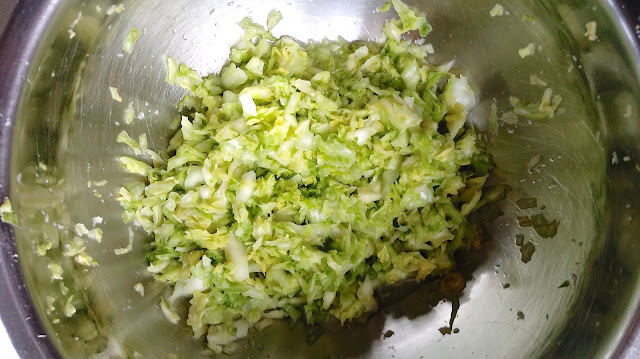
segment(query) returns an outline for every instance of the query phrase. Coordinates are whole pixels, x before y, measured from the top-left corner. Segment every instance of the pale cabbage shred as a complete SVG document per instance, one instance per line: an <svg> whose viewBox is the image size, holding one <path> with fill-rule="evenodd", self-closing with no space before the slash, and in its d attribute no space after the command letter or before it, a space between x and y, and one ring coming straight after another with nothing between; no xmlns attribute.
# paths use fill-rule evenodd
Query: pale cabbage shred
<svg viewBox="0 0 640 359"><path fill-rule="evenodd" d="M401 34L418 29L424 37L431 30L425 18L399 1L392 1L401 18L384 25L385 42L324 41L303 46L287 36L278 39L246 17L240 24L246 33L231 50L231 61L220 72L203 78L192 69L169 58L167 81L191 91L178 105L183 114L180 129L160 155L145 148L145 153L152 156L153 167L133 159L120 159L132 172L148 176L144 181L126 183L120 190L124 221L136 223L156 237L148 257L156 279L174 285L174 295L162 300L162 310L173 323L179 321L174 306L177 299L187 297L190 305L187 321L197 338L207 333L208 346L215 351L233 352L236 339L246 336L250 327L262 329L275 319L288 318L313 323L335 317L343 323L378 308L373 292L381 286L409 279L421 280L433 273L443 273L453 268L452 252L469 245L472 230L464 215L476 208L485 178L459 171L478 153L474 131L464 127L468 111L476 102L465 78L448 73L448 67L432 66L425 57L429 48L400 39ZM120 138L140 154L140 146L127 135ZM447 83L444 93L437 89L441 80ZM438 133L438 123L443 120L447 128Z"/></svg>

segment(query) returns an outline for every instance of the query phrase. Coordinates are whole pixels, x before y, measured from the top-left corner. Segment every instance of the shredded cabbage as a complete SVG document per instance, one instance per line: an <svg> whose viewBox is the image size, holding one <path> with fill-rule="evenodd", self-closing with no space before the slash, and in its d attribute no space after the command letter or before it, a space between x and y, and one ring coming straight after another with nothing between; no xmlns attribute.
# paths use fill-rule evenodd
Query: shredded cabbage
<svg viewBox="0 0 640 359"><path fill-rule="evenodd" d="M129 124L133 123L134 117L134 113L133 104L130 102L128 106L125 110L125 116L124 120L125 124Z"/></svg>
<svg viewBox="0 0 640 359"><path fill-rule="evenodd" d="M586 31L585 35L590 41L594 41L598 40L597 31L597 22L593 21L589 22L585 24Z"/></svg>
<svg viewBox="0 0 640 359"><path fill-rule="evenodd" d="M518 50L518 52L521 58L523 58L534 55L536 50L535 44L531 43L529 43L526 47Z"/></svg>
<svg viewBox="0 0 640 359"><path fill-rule="evenodd" d="M0 217L2 221L2 222L12 224L14 225L17 224L17 218L13 209L12 206L10 199L8 197L4 199L4 201L0 207Z"/></svg>
<svg viewBox="0 0 640 359"><path fill-rule="evenodd" d="M139 29L135 27L132 27L125 37L122 48L125 53L131 54L133 50L135 42L138 40L141 34Z"/></svg>
<svg viewBox="0 0 640 359"><path fill-rule="evenodd" d="M209 348L217 352L230 351L234 341L247 335L251 328L260 329L283 317L315 324L333 317L344 323L378 308L374 293L382 286L406 280L421 280L453 269L453 252L470 246L477 234L465 217L486 202L481 190L493 160L478 149L474 130L464 127L468 111L477 103L466 78L449 72L450 65L438 68L425 59L432 47L401 40L400 35L416 29L424 36L432 29L424 17L398 0L391 1L400 18L384 25L385 43L325 41L303 45L286 36L276 40L268 30L246 18L240 24L246 33L231 50L231 61L218 73L204 77L172 59L167 60L167 81L191 92L180 101L180 128L152 165L127 156L119 159L129 171L145 176L144 180L125 184L120 190L124 221L136 223L153 236L149 270L157 280L173 285L174 295L162 299L161 310L174 324L180 321L173 302L186 296L189 300L188 322L197 338L206 335ZM140 144L123 131L117 139L132 148L135 155L143 155ZM269 30L280 16L271 13ZM474 163L481 175L474 174Z"/></svg>
<svg viewBox="0 0 640 359"><path fill-rule="evenodd" d="M501 4L497 3L490 11L490 15L491 17L502 16L505 14L504 8Z"/></svg>
<svg viewBox="0 0 640 359"><path fill-rule="evenodd" d="M109 87L109 89L112 99L118 102L122 102L122 98L119 94L118 92L118 88L114 87Z"/></svg>

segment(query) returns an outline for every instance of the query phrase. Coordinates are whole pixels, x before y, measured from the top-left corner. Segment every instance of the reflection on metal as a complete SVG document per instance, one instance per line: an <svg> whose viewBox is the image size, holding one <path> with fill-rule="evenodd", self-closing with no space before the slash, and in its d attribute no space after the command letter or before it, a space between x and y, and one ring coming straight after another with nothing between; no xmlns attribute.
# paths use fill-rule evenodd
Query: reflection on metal
<svg viewBox="0 0 640 359"><path fill-rule="evenodd" d="M454 326L460 332L444 336L437 330L448 324L452 304L424 297L426 286L412 288L413 292L362 325L326 329L308 345L309 328L281 323L248 338L234 357L284 357L461 358L607 357L615 351L635 313L638 290L638 236L640 232L640 173L635 168L640 159L639 80L628 44L605 1L573 1L503 2L508 16L489 17L494 0L464 1L460 0L409 2L425 10L435 30L427 40L435 46L434 64L451 61L469 77L481 101L470 117L478 127L485 128L491 103L496 102L500 113L509 111L509 96L536 101L545 89L528 83L534 74L563 96L563 113L544 123L520 119L519 124L504 124L488 142L503 177L513 189L504 205L505 215L497 219L490 230L494 239L487 244L461 299ZM288 34L300 39L375 39L385 20L394 15L375 11L383 2L352 0L330 1L261 1L259 7L250 1L146 1L125 2L126 11L108 16L91 1L69 1L61 5L32 62L16 120L12 153L11 178L12 197L19 213L37 215L54 203L65 229L73 223L90 224L95 216L104 217L102 244L87 242L87 251L101 266L67 275L68 287L76 293L77 314L54 325L46 312L51 280L46 258L34 255L32 245L44 233L33 225L15 230L23 273L44 323L64 357L85 357L94 352L164 358L169 352L185 358L199 356L203 342L192 341L190 330L169 324L156 305L163 290L147 273L144 255L149 240L139 232L132 253L117 257L112 250L127 245L127 233L113 192L131 176L120 169L116 159L128 151L114 139L123 128L135 137L146 132L151 148L163 148L170 135L168 128L182 91L165 83L165 56L171 56L204 74L220 69L229 49L242 30L235 24L247 15L262 23L274 7L285 16L274 35ZM520 228L515 217L540 213L517 208L516 200L535 197L549 219L560 221L556 237L542 239L532 227ZM33 169L42 161L55 176L55 191L49 184L37 183ZM523 263L515 238L518 233L536 246L530 262ZM122 40L134 25L142 34L131 55L122 52ZM599 42L590 42L584 35L584 23L597 20ZM536 54L521 60L517 49L536 43ZM130 102L138 115L131 125L124 124L124 113ZM108 87L117 87L124 101L113 101ZM132 287L139 282L146 284L143 298ZM108 180L105 187L88 187L86 182ZM529 172L528 162L539 155L540 163ZM74 29L73 39L67 29L82 11ZM621 161L610 164L613 150ZM533 16L535 21L522 21L524 15Z"/></svg>

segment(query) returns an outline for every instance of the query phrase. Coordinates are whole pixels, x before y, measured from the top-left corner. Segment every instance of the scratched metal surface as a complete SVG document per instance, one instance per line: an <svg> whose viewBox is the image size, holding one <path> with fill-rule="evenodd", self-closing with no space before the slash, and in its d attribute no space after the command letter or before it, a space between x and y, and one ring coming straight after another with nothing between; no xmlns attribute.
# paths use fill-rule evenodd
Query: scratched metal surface
<svg viewBox="0 0 640 359"><path fill-rule="evenodd" d="M529 84L529 76L536 73L564 98L565 113L544 124L522 121L517 125L504 125L489 143L504 178L514 189L503 207L505 214L492 225L492 238L464 293L454 325L460 333L444 336L437 330L449 322L451 304L445 301L431 307L421 299L419 290L360 327L323 335L312 345L307 344L303 326L275 325L243 342L243 350L231 357L316 358L362 357L379 358L522 358L549 357L578 358L611 356L622 339L637 297L637 249L638 222L635 216L639 204L637 171L622 157L638 158L638 68L629 62L630 50L619 39L620 28L608 3L592 1L504 1L509 16L490 18L494 0L409 2L426 11L435 30L428 40L437 49L432 62L456 61L456 66L470 78L480 102L470 117L478 126L485 127L490 105L495 99L500 109L508 109L509 95L538 102L544 89ZM151 359L173 353L182 358L199 357L203 342L191 340L189 330L166 322L157 306L162 290L145 270L146 237L138 232L133 253L118 257L112 251L127 244L127 232L113 194L129 176L117 165L117 157L129 152L114 139L123 128L135 137L146 132L152 148L163 148L169 139L168 125L183 91L165 84L165 56L171 56L204 74L217 70L224 64L230 46L242 31L236 24L246 15L263 24L270 9L278 8L285 18L274 30L276 36L286 34L301 39L376 39L385 20L394 14L376 12L380 1L259 1L167 1L143 0L127 3L125 12L106 17L104 2L99 13L94 2L64 2L31 76L14 135L12 195L21 211L38 210L42 204L34 200L34 178L29 177L30 169L40 160L57 169L58 183L49 193L53 200L61 200L68 223L91 223L92 216L104 217L104 241L87 248L101 266L76 276L78 318L54 325L46 314L46 296L52 287L40 270L42 259L32 254L33 229L17 229L18 248L26 279L52 338L65 357L84 357L97 351L110 358L129 355L136 351ZM547 217L561 221L557 237L542 239L531 228L519 228L515 216L536 213L517 210L516 199L536 196ZM522 234L536 245L531 262L522 263L514 235ZM133 25L144 32L131 55L122 54L122 39ZM584 35L584 22L598 19L601 41L592 44ZM129 103L144 117L124 126L123 113ZM536 55L522 60L517 51L532 42L539 46ZM83 339L78 328L97 327L97 335ZM142 298L132 288L137 281L145 284L148 293ZM123 103L112 101L108 87L118 87ZM542 164L530 172L527 167L531 158L540 155ZM82 15L74 27L75 37L69 40L67 29L81 11ZM88 188L87 181L108 180L106 187ZM610 156L615 149L621 162L611 166ZM535 24L522 20L523 14L537 17ZM382 336L389 329L395 333L389 339Z"/></svg>

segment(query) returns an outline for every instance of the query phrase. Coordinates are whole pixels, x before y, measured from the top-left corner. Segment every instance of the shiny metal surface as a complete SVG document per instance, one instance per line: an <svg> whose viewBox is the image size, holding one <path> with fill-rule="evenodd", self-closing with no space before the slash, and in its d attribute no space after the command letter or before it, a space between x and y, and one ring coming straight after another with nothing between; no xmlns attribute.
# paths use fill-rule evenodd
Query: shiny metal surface
<svg viewBox="0 0 640 359"><path fill-rule="evenodd" d="M472 279L467 283L454 324L460 332L443 336L437 329L448 324L452 305L428 295L429 286L418 288L362 325L325 333L313 344L306 344L309 328L282 323L250 337L234 357L317 358L333 357L408 358L580 358L637 357L637 348L624 343L636 336L632 330L638 314L639 286L640 174L635 165L640 162L640 55L632 43L635 32L619 20L624 12L611 1L504 1L509 16L489 17L494 0L410 1L426 12L435 30L428 40L437 49L432 62L456 61L456 66L470 78L480 102L470 117L479 128L485 127L490 105L495 99L501 111L509 109L509 95L537 102L545 89L529 84L530 75L536 74L564 97L563 113L544 123L526 122L501 126L499 134L488 141L504 180L514 189L502 206L505 214L491 225L492 238L473 262ZM25 279L45 328L63 357L85 357L100 352L103 358L131 357L135 351L152 359L174 354L181 358L199 357L203 342L190 340L190 330L169 324L156 304L163 290L144 269L148 238L137 232L132 254L116 256L112 250L126 245L127 235L114 194L128 176L115 161L128 151L114 139L123 128L133 135L148 134L151 148L163 148L170 134L168 125L183 92L164 83L166 55L174 57L204 74L220 69L241 29L235 25L246 15L263 24L270 9L281 10L285 18L273 33L302 39L374 39L390 14L375 11L384 2L351 0L335 1L250 1L126 1L124 12L106 16L107 4L88 1L51 1L46 26L28 63L13 65L29 69L15 114L10 174L11 196L20 216L28 220L15 230L16 244ZM101 266L85 272L53 254L46 258L34 254L34 247L53 234L63 244L70 240L69 228L74 223L90 224L94 215L104 217L104 240L86 247ZM516 217L541 212L517 209L516 200L532 196L547 207L542 213L561 222L555 238L542 238L532 229L519 227ZM60 287L51 280L47 265L50 260L63 261L68 272L64 282L73 295L77 313L69 320L60 315L60 301L52 315L47 315L47 296L56 295ZM144 33L130 56L122 53L122 39L133 25ZM524 264L514 236L521 233L537 248L530 262ZM584 35L584 23L597 20L599 41L591 43ZM125 126L123 114L128 103L145 116ZM536 55L521 60L517 51L533 42L537 47ZM123 103L112 101L108 87L118 87ZM135 283L144 282L147 294L143 298L132 289ZM87 187L87 181L109 181L105 187ZM539 155L540 165L532 169L528 164ZM523 21L522 15L535 16L535 22ZM394 336L382 337L390 329ZM40 161L47 169L37 169Z"/></svg>

